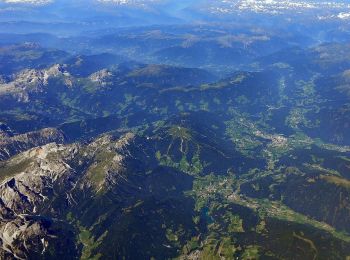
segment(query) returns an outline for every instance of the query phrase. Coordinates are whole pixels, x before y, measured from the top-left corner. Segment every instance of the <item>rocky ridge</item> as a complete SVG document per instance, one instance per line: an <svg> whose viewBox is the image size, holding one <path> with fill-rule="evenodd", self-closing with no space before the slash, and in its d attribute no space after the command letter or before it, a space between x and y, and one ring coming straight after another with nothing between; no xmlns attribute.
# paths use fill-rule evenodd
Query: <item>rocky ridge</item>
<svg viewBox="0 0 350 260"><path fill-rule="evenodd" d="M61 250L59 247L64 243L68 243L68 250L75 250L74 242L66 239L60 241L66 232L71 232L68 224L59 219L64 209L53 207L55 201L65 201L66 208L77 204L72 194L78 190L84 190L94 187L99 187L97 192L117 184L118 175L124 173L123 160L129 156L126 148L134 138L134 134L127 134L117 140L111 136L102 136L86 146L78 144L63 145L52 143L32 149L18 155L3 163L1 168L7 171L6 175L1 174L3 179L0 188L0 255L1 259L28 259L41 253L41 257L49 257L49 248L54 247L55 255ZM91 177L92 168L100 168L101 179L97 180ZM113 156L111 160L105 158L105 162L101 162L101 153L107 153ZM108 165L103 164L108 160ZM98 171L93 171L96 175Z"/></svg>
<svg viewBox="0 0 350 260"><path fill-rule="evenodd" d="M34 69L26 69L21 71L13 76L13 80L9 82L0 84L0 96L6 96L11 95L15 97L22 102L29 102L30 98L30 94L35 93L42 93L49 84L49 80L55 78L62 78L64 84L68 87L72 87L72 81L69 73L65 69L63 65L57 64L47 69L40 70Z"/></svg>
<svg viewBox="0 0 350 260"><path fill-rule="evenodd" d="M63 132L54 128L46 128L38 131L30 132L24 134L14 135L10 135L11 133L9 129L6 131L2 131L0 126L0 138L1 136L0 145L0 161L9 159L10 157L14 155L32 148L38 146L44 145L53 142L60 143L64 143L65 139Z"/></svg>

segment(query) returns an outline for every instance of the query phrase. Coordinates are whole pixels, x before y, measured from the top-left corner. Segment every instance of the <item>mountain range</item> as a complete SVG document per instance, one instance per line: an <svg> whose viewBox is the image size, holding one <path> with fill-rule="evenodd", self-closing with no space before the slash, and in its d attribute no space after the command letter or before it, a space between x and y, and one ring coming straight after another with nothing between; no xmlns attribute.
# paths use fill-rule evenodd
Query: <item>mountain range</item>
<svg viewBox="0 0 350 260"><path fill-rule="evenodd" d="M345 1L137 1L0 1L0 259L221 259L336 259L347 260L350 256L350 28L346 16L350 8Z"/></svg>

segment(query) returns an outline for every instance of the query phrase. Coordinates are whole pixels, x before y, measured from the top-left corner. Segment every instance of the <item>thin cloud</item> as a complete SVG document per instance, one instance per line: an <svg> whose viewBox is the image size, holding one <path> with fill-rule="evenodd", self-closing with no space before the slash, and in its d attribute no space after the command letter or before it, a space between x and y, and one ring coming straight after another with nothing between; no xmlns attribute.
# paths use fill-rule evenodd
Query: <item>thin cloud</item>
<svg viewBox="0 0 350 260"><path fill-rule="evenodd" d="M9 4L24 4L41 5L51 3L54 1L52 0L4 0L0 1L1 2L3 2Z"/></svg>

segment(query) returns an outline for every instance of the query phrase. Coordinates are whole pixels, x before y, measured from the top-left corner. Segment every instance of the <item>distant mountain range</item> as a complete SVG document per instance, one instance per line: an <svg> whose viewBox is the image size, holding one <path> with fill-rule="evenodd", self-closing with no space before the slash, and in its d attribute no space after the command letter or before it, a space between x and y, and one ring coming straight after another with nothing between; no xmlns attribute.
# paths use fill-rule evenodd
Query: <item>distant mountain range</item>
<svg viewBox="0 0 350 260"><path fill-rule="evenodd" d="M350 6L349 1L337 0L331 0L327 1L323 0L290 0L283 0L279 1L275 0L218 0L208 1L206 0L190 1L158 0L99 0L77 1L55 0L2 0L1 2L12 5L13 4L20 4L33 5L37 6L55 3L71 5L80 5L86 7L86 5L107 4L113 4L119 7L138 7L147 8L158 5L163 6L176 6L177 11L184 11L196 7L196 8L200 7L202 11L206 10L213 14L228 14L247 11L249 12L275 14L282 14L286 12L297 11L321 11L321 13L332 13L332 17L337 17L343 19L349 18ZM170 10L162 10L167 12Z"/></svg>

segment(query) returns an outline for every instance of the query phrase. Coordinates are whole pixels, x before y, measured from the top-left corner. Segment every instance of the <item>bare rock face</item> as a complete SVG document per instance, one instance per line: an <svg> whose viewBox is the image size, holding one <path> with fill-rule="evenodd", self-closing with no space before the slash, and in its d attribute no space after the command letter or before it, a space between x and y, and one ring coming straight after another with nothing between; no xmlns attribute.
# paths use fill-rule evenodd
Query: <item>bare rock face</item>
<svg viewBox="0 0 350 260"><path fill-rule="evenodd" d="M69 179L74 172L67 162L78 153L78 147L74 145L65 146L53 143L36 148L23 153L6 162L2 165L5 170L7 168L8 179L5 175L5 180L0 187L0 197L5 207L12 210L14 214L24 214L35 213L39 210L41 206L51 194L54 182Z"/></svg>
<svg viewBox="0 0 350 260"><path fill-rule="evenodd" d="M125 157L129 156L128 147L134 138L134 134L127 134L117 139L111 136L105 135L86 145L75 144L65 145L53 143L31 149L15 156L9 160L1 162L0 169L0 259L29 259L49 258L54 251L56 259L63 251L65 256L70 255L75 259L77 253L75 237L71 226L61 217L66 215L66 210L75 205L74 192L85 192L88 188L94 192L100 192L109 186L117 183L117 176L123 175ZM51 130L45 130L49 137ZM15 137L19 140L25 137ZM67 250L72 252L67 255Z"/></svg>
<svg viewBox="0 0 350 260"><path fill-rule="evenodd" d="M110 82L113 75L114 74L110 71L106 69L104 69L99 71L98 71L90 75L89 78L92 82L96 83L102 86L106 86Z"/></svg>
<svg viewBox="0 0 350 260"><path fill-rule="evenodd" d="M72 82L70 74L66 71L64 65L57 64L47 69L40 70L34 69L26 69L12 76L12 81L6 82L0 80L0 96L11 96L16 97L17 101L26 103L30 101L30 94L40 93L44 92L46 88L49 84L49 80L55 78L60 78L67 87L72 87Z"/></svg>
<svg viewBox="0 0 350 260"><path fill-rule="evenodd" d="M4 124L0 125L0 161L8 159L12 156L24 151L25 151L34 147L44 145L53 142L59 143L63 143L65 140L63 132L60 131L54 128L49 128L43 129L39 131L31 132L19 135L13 135L10 129Z"/></svg>
<svg viewBox="0 0 350 260"><path fill-rule="evenodd" d="M35 216L21 215L10 220L0 220L0 259L8 260L17 259L50 259L53 257L63 257L64 253L68 255L61 259L77 259L76 252L75 254L76 249L74 245L74 235L72 230L68 227L61 223L57 223L47 218ZM58 238L62 236L66 238L62 240ZM51 255L54 249L55 255Z"/></svg>
<svg viewBox="0 0 350 260"><path fill-rule="evenodd" d="M27 259L36 255L42 256L50 251L46 251L50 246L54 246L54 250L60 250L56 246L62 242L59 238L60 233L65 233L69 232L69 228L59 227L60 223L51 219L40 215L39 212L51 211L50 204L56 190L60 189L67 190L71 189L72 185L70 179L76 172L66 163L78 153L78 145L73 145L65 146L53 143L27 151L12 159L2 166L13 175L5 179L0 186L0 252L1 259ZM74 244L72 240L68 248L74 248ZM14 167L22 164L22 169Z"/></svg>

